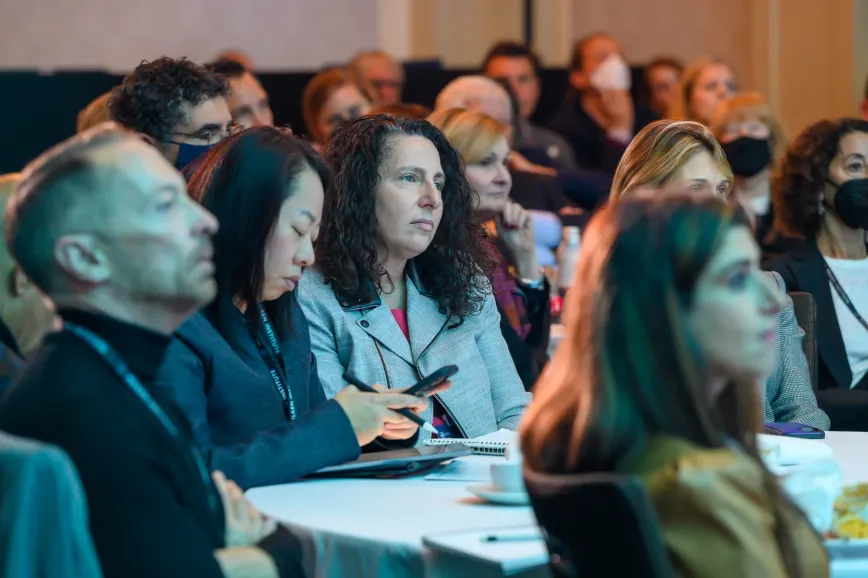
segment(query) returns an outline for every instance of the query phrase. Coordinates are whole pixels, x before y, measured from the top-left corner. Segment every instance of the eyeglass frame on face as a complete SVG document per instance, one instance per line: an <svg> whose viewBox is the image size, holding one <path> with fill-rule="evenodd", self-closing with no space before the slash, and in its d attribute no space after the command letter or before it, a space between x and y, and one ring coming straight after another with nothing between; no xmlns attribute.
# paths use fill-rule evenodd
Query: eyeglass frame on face
<svg viewBox="0 0 868 578"><path fill-rule="evenodd" d="M172 138L179 137L185 137L194 141L201 141L199 142L191 142L187 141L183 143L175 140L167 140L168 143L177 145L186 144L203 144L212 145L217 143L244 130L243 125L232 120L224 129L213 123L206 124L193 133L185 133L179 132L173 133ZM219 131L219 138L214 139L217 134L213 136L201 136L204 131L211 132Z"/></svg>

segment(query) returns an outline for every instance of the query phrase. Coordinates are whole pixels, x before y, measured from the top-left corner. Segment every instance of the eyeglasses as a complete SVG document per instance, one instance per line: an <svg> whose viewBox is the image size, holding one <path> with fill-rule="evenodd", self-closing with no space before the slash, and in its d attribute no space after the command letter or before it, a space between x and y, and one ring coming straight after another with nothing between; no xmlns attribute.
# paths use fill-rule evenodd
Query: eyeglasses
<svg viewBox="0 0 868 578"><path fill-rule="evenodd" d="M184 137L197 140L202 141L210 145L216 144L224 139L237 134L243 130L243 125L233 122L224 129L211 126L207 126L193 133L174 133L174 137ZM168 141L173 144L182 144L172 140Z"/></svg>

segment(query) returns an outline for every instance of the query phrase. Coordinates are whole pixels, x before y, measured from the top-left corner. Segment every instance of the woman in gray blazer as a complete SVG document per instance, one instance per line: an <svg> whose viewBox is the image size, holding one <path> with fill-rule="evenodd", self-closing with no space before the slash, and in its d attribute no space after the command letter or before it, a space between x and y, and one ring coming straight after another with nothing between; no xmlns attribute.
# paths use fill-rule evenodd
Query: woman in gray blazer
<svg viewBox="0 0 868 578"><path fill-rule="evenodd" d="M532 396L525 392L500 331L500 320L487 276L492 266L484 231L474 217L474 194L463 173L460 157L441 132L426 121L379 115L362 118L338 130L325 151L336 179L326 198L321 236L317 248L317 266L301 280L297 295L311 328L311 342L320 378L327 395L333 395L347 385L343 376L347 371L364 381L396 389L408 387L446 364L459 366L451 388L434 396L434 405L422 414L434 424L441 437L477 437L503 428L515 429Z"/></svg>
<svg viewBox="0 0 868 578"><path fill-rule="evenodd" d="M323 160L307 144L281 129L259 126L220 142L207 156L190 181L189 193L217 217L221 226L214 239L217 292L216 300L178 329L162 366L157 384L173 396L189 418L195 438L211 469L220 469L243 488L289 482L325 467L358 458L360 447L370 444L376 449L388 449L393 442L372 443L380 436L402 441L415 435L415 424L388 408L406 406L422 411L428 403L409 395L363 393L351 388L326 398L317 376L316 363L311 354L308 327L292 292L305 267L312 264L325 190L331 177ZM385 430L400 429L400 436Z"/></svg>

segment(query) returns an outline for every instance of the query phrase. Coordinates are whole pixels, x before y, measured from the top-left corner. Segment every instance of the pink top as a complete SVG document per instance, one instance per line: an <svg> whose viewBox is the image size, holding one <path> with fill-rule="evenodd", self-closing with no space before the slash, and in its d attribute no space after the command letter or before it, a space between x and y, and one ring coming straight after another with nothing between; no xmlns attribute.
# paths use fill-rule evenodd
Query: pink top
<svg viewBox="0 0 868 578"><path fill-rule="evenodd" d="M407 317L406 312L400 309L392 309L391 312L396 321L398 325L408 342L410 338L408 321Z"/></svg>

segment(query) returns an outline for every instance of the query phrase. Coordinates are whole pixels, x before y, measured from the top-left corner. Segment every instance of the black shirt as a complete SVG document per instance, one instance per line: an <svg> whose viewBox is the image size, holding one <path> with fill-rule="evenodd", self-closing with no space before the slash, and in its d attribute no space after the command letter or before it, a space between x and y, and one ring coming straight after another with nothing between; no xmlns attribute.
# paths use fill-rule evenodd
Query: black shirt
<svg viewBox="0 0 868 578"><path fill-rule="evenodd" d="M179 577L221 578L223 574L213 554L224 546L225 522L221 500L212 482L203 480L191 450L193 443L189 423L171 399L152 385L169 342L169 337L98 314L72 310L60 310L62 318L93 331L112 346L177 427L181 435L174 437L107 363L91 346L68 330L49 335L32 354L0 405L0 430L57 445L67 452L78 469L88 501L91 531L105 576L130 578ZM274 559L282 571L281 561Z"/></svg>

